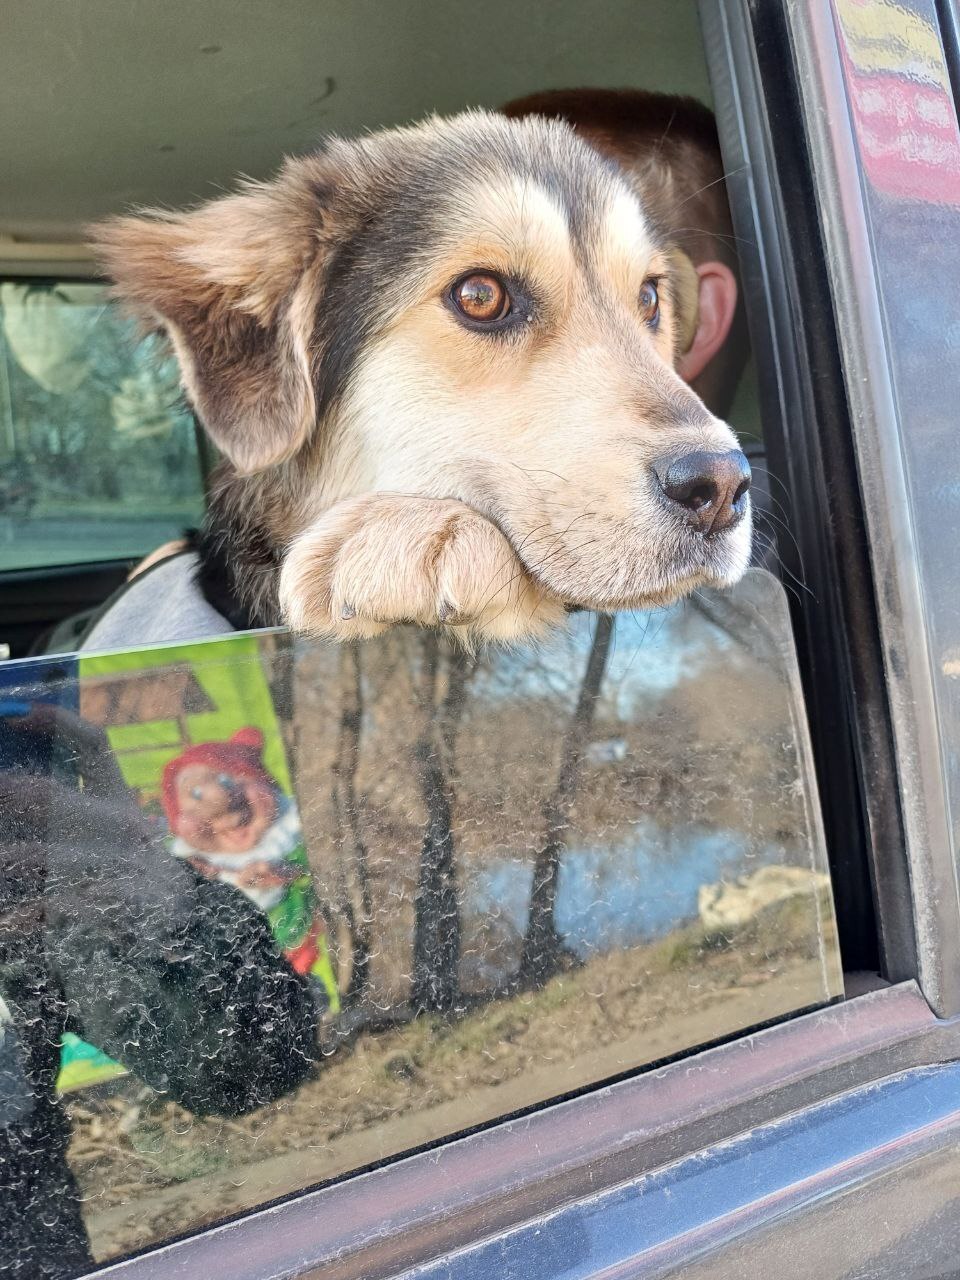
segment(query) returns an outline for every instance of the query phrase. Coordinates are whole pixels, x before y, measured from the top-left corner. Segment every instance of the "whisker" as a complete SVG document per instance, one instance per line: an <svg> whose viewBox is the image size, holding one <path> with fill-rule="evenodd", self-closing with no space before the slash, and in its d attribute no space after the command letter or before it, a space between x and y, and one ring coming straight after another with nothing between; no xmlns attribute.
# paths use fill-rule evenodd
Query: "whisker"
<svg viewBox="0 0 960 1280"><path fill-rule="evenodd" d="M674 108L663 132L658 140L654 151L659 154L676 118L676 108Z"/></svg>
<svg viewBox="0 0 960 1280"><path fill-rule="evenodd" d="M756 519L762 526L763 520L767 521L776 528L781 529L789 538L797 555L797 559L805 575L805 568L802 561L802 553L797 538L787 522L773 511L767 510L756 512Z"/></svg>
<svg viewBox="0 0 960 1280"><path fill-rule="evenodd" d="M528 550L530 546L535 546L551 537L556 542L568 532L578 520L590 514L590 511L583 511L571 521L565 529L556 532L552 531L531 542L532 534L539 529L544 528L545 524L537 526L513 549L518 559L521 550ZM509 561L503 561L497 568L487 585L489 589L487 594L481 602L480 611L486 608L489 600L501 590L506 590L529 570L523 566L503 584L496 585L496 578ZM547 562L551 555L555 554L561 548L556 548L539 560L538 568ZM504 610L509 602L504 602Z"/></svg>
<svg viewBox="0 0 960 1280"><path fill-rule="evenodd" d="M667 609L661 606L643 611L646 615L644 628L639 641L623 673L621 679L625 680L633 665L647 641L655 614L660 613L660 624L657 630L651 638L651 642L655 640L666 624L667 618ZM631 615L636 617L638 610L631 610Z"/></svg>
<svg viewBox="0 0 960 1280"><path fill-rule="evenodd" d="M789 498L789 491L781 477L774 472L768 467L760 463L755 463L751 460L751 470L766 475L768 479L777 483L783 491L785 496Z"/></svg>
<svg viewBox="0 0 960 1280"><path fill-rule="evenodd" d="M552 475L566 484L572 483L569 480L558 473L547 468L530 468L524 467L517 463L513 462L510 464L517 469L529 474L536 473L540 473Z"/></svg>
<svg viewBox="0 0 960 1280"><path fill-rule="evenodd" d="M671 228L671 236L676 237L688 234L693 234L703 236L708 236L712 239L734 245L743 244L755 248L758 243L754 240L734 234L723 233L709 227L687 226L689 227Z"/></svg>
<svg viewBox="0 0 960 1280"><path fill-rule="evenodd" d="M744 164L697 189L675 205L678 209L707 190L719 184L727 181L731 177L747 171L750 167L749 163Z"/></svg>
<svg viewBox="0 0 960 1280"><path fill-rule="evenodd" d="M773 495L768 493L767 497L771 505L788 524L790 523L790 514L785 504ZM765 508L760 508L757 515L761 515L765 513Z"/></svg>
<svg viewBox="0 0 960 1280"><path fill-rule="evenodd" d="M768 519L775 528L782 527L785 533L792 539L803 578L797 576L788 566L785 562L777 544L776 532L773 533L773 539L768 548L773 552L773 557L781 573L789 576L801 590L805 591L815 603L819 603L818 598L807 585L805 581L806 572L799 546L791 530L774 516L772 512L762 512L757 515L759 523L764 519Z"/></svg>

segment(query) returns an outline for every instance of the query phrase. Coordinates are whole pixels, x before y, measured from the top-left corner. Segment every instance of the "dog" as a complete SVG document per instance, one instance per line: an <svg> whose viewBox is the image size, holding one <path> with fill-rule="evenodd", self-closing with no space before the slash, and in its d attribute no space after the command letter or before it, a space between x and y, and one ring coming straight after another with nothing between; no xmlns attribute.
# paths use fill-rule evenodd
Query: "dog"
<svg viewBox="0 0 960 1280"><path fill-rule="evenodd" d="M401 621L448 628L463 638L512 642L539 634L577 606L604 611L665 605L702 585L732 585L746 569L750 552L750 472L730 427L712 415L673 369L695 324L695 275L619 170L560 121L473 111L352 140L329 139L310 154L287 160L275 180L254 183L186 212L147 211L106 221L92 235L118 294L149 326L164 329L178 358L185 393L223 458L214 475L201 555L206 571L218 564L254 626L286 622L298 632L344 640L366 639Z"/></svg>

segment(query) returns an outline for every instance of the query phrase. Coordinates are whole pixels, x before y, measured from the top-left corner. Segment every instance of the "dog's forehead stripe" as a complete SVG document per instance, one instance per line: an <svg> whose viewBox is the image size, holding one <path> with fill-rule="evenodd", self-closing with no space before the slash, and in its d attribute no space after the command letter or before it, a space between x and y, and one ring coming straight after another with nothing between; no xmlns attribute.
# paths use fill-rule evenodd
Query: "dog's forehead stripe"
<svg viewBox="0 0 960 1280"><path fill-rule="evenodd" d="M427 159L426 168L434 172L424 178L424 189L433 189L438 198L454 210L467 185L483 184L492 191L522 194L559 214L575 247L581 250L600 241L610 205L625 201L642 221L638 204L620 169L564 126L542 120L519 122L496 119L495 136L491 137L491 117L486 117L480 127L446 138Z"/></svg>
<svg viewBox="0 0 960 1280"><path fill-rule="evenodd" d="M634 259L642 255L649 255L658 247L657 238L650 224L643 214L636 198L627 189L620 189L613 193L608 205L603 227L603 240L613 254Z"/></svg>
<svg viewBox="0 0 960 1280"><path fill-rule="evenodd" d="M554 196L535 179L509 175L495 181L480 179L465 184L455 205L451 208L445 232L437 245L441 251L459 256L464 266L471 264L497 266L499 257L506 269L516 269L532 257L538 257L555 269L564 269L572 264L569 217ZM491 262L485 262L489 251Z"/></svg>
<svg viewBox="0 0 960 1280"><path fill-rule="evenodd" d="M615 167L567 129L547 121L512 122L502 118L486 116L382 135L372 156L362 147L351 152L356 163L352 225L337 241L328 261L312 346L322 356L316 368L318 412L321 418L342 392L365 340L397 305L410 271L420 266L455 227L476 228L478 208L470 206L469 193L487 211L487 221L502 224L505 215L521 241L530 237L573 256L580 270L607 272L615 259L622 264L654 239L640 208ZM335 181L330 192L329 212L335 223L338 195ZM328 212L317 198L320 217Z"/></svg>

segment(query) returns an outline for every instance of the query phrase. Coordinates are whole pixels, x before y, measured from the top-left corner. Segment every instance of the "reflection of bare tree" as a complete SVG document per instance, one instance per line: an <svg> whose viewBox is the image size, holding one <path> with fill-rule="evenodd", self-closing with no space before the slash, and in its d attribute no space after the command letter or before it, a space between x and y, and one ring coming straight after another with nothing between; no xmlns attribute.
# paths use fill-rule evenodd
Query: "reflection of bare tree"
<svg viewBox="0 0 960 1280"><path fill-rule="evenodd" d="M359 646L343 645L339 652L341 709L337 749L331 764L333 809L342 848L347 851L347 857L342 860L347 868L343 907L350 935L352 962L347 997L354 998L365 993L369 985L373 913L368 852L362 831L360 807L356 787L356 778L359 761L363 712L362 673Z"/></svg>
<svg viewBox="0 0 960 1280"><path fill-rule="evenodd" d="M458 974L460 957L461 925L456 883L455 848L452 827L454 795L456 737L464 706L467 682L476 664L470 656L430 631L420 637L422 664L419 693L422 726L414 750L418 779L427 818L421 849L415 907L412 998L413 1006L438 1013L453 1008L459 988ZM441 697L443 669L446 675L446 688Z"/></svg>
<svg viewBox="0 0 960 1280"><path fill-rule="evenodd" d="M562 966L568 953L555 924L555 903L561 853L564 846L564 836L579 780L583 754L591 727L613 635L614 621L611 615L601 614L597 616L593 640L574 712L569 722L561 745L560 766L555 786L544 808L545 838L534 865L528 921L523 943L517 980L520 986L534 986L542 984Z"/></svg>
<svg viewBox="0 0 960 1280"><path fill-rule="evenodd" d="M260 646L261 659L270 689L272 702L282 733L291 775L296 778L298 765L300 729L296 714L294 656L290 642L275 636L266 636ZM183 714L192 714L192 709L185 698Z"/></svg>
<svg viewBox="0 0 960 1280"><path fill-rule="evenodd" d="M695 592L689 597L688 606L702 616L756 662L762 662L779 672L780 666L777 648L778 632L775 626L765 622L757 610L731 593L709 592Z"/></svg>

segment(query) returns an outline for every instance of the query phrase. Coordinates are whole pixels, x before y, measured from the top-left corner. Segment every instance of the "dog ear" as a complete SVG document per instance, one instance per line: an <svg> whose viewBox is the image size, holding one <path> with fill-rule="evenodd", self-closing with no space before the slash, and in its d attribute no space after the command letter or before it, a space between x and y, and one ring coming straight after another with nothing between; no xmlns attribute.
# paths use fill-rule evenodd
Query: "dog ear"
<svg viewBox="0 0 960 1280"><path fill-rule="evenodd" d="M92 238L121 298L168 333L180 364L183 386L213 441L241 472L258 471L291 456L302 446L315 423L316 409L308 351L316 303L319 209L306 184L290 163L274 183L250 184L243 190L184 213L148 212L140 216L114 218L92 229Z"/></svg>

